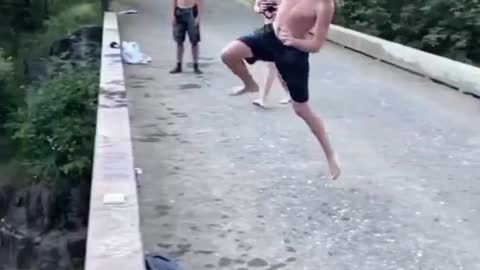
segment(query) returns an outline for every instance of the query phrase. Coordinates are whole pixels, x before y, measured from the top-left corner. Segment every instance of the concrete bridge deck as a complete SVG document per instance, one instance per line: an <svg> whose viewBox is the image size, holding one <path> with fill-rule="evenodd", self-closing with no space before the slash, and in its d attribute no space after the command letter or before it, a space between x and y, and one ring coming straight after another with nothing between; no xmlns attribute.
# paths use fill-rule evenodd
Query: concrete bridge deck
<svg viewBox="0 0 480 270"><path fill-rule="evenodd" d="M226 43L260 25L261 19L236 1L207 0L201 47L203 76L194 75L189 69L183 75L169 75L168 71L175 63L170 21L171 0L132 0L125 7L139 10L139 14L119 16L123 40L137 40L145 53L153 57L153 64L142 66L125 66L130 107L135 164L143 169L139 188L141 220L145 250L178 258L184 269L355 269L359 270L480 269L480 228L479 197L480 148L479 101L422 78L348 50L329 44L317 55L311 57L311 103L326 120L328 131L342 160L344 173L339 181L333 182L326 178L326 168L320 148L307 128L288 107L276 106L265 111L251 105L252 96L230 97L226 91L238 82L220 62L219 52ZM262 65L254 68L257 76L263 72ZM191 56L187 49L186 60Z"/></svg>

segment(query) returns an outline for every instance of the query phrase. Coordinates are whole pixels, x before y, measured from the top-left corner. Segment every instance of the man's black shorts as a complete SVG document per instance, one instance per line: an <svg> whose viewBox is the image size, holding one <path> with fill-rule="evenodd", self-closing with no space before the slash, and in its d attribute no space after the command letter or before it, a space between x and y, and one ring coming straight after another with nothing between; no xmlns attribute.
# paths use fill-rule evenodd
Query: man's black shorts
<svg viewBox="0 0 480 270"><path fill-rule="evenodd" d="M173 28L173 36L175 41L180 44L183 44L185 40L187 34L192 45L196 45L200 40L200 30L198 25L195 25L195 19L198 15L198 10L197 6L193 6L195 7L185 9L176 7L175 12L175 22Z"/></svg>
<svg viewBox="0 0 480 270"><path fill-rule="evenodd" d="M305 52L293 47L284 45L276 36L271 24L268 24L249 35L243 36L238 39L249 47L253 54L252 58L245 59L250 65L258 61L274 62L283 80L286 84L291 96L294 101L302 103L308 101L309 97L308 83L309 73L309 53Z"/></svg>

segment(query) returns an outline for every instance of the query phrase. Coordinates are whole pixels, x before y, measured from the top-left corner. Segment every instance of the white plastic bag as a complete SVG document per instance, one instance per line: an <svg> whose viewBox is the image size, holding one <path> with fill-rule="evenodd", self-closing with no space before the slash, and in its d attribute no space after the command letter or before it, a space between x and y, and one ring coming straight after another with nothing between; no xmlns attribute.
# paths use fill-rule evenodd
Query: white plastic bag
<svg viewBox="0 0 480 270"><path fill-rule="evenodd" d="M146 64L152 62L151 57L148 56L141 52L139 45L135 42L122 41L122 57L125 63L130 64Z"/></svg>
<svg viewBox="0 0 480 270"><path fill-rule="evenodd" d="M126 10L118 12L118 15L125 15L132 14L136 14L139 12L136 10L132 9L130 10Z"/></svg>

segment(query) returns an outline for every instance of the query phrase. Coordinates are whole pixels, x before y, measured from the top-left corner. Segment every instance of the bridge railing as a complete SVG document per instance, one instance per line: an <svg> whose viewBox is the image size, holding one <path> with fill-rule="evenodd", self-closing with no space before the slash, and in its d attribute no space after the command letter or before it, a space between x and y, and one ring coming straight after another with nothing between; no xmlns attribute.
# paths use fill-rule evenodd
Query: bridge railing
<svg viewBox="0 0 480 270"><path fill-rule="evenodd" d="M381 39L339 26L333 25L330 29L328 36L329 40L342 46L362 53L385 62L436 81L454 88L463 93L480 96L480 68L426 52L396 43Z"/></svg>
<svg viewBox="0 0 480 270"><path fill-rule="evenodd" d="M101 68L97 118L97 122L89 218L85 270L144 270L143 247L140 230L138 199L131 138L128 106L120 48L111 45L113 41L120 45L117 17L114 13L106 12L104 17Z"/></svg>

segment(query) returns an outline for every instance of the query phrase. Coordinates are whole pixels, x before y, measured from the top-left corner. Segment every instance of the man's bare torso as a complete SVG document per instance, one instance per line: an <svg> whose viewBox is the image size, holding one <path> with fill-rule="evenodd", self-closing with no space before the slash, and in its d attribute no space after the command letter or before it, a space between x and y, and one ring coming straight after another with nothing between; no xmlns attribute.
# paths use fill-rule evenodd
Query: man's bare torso
<svg viewBox="0 0 480 270"><path fill-rule="evenodd" d="M274 23L275 32L278 34L279 28L285 28L289 30L294 38L305 38L315 25L317 18L317 8L320 5L334 5L333 0L280 0L278 11Z"/></svg>
<svg viewBox="0 0 480 270"><path fill-rule="evenodd" d="M191 8L195 6L198 2L198 0L176 0L176 6L180 8Z"/></svg>

